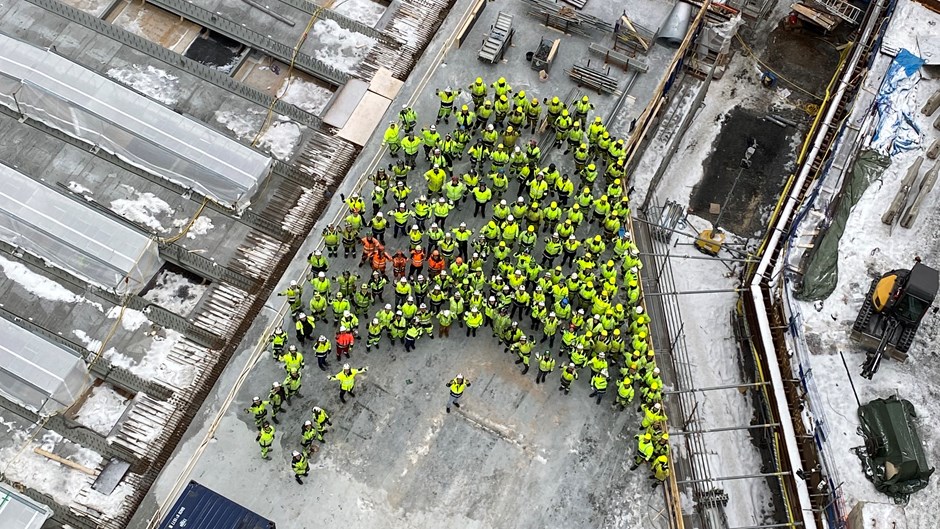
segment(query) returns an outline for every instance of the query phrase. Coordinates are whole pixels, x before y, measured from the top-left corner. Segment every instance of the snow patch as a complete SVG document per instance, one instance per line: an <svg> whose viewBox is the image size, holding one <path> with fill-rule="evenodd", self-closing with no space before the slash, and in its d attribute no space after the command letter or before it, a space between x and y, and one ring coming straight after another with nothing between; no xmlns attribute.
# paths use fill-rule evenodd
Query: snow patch
<svg viewBox="0 0 940 529"><path fill-rule="evenodd" d="M145 299L181 316L189 316L210 285L197 283L191 280L187 276L164 269L158 276L155 282L155 286L143 295Z"/></svg>
<svg viewBox="0 0 940 529"><path fill-rule="evenodd" d="M283 161L290 159L302 136L302 127L283 116L279 116L277 120L272 121L265 132L256 143L258 147L267 150L270 154ZM245 112L224 111L220 110L215 113L215 120L234 133L239 140L252 141L264 123L265 114L256 110L249 110Z"/></svg>
<svg viewBox="0 0 940 529"><path fill-rule="evenodd" d="M314 24L312 34L317 36L320 44L313 54L316 58L346 73L351 73L376 42L373 38L342 28L335 20L319 20Z"/></svg>
<svg viewBox="0 0 940 529"><path fill-rule="evenodd" d="M165 330L165 336L156 335L152 336L152 342L140 361L136 361L113 348L106 350L103 356L117 366L122 367L147 380L159 380L179 388L185 388L192 384L196 374L193 366L180 364L168 357L175 345L185 337L181 333L171 330Z"/></svg>
<svg viewBox="0 0 940 529"><path fill-rule="evenodd" d="M96 478L49 459L33 451L37 448L47 451L91 469L96 469L101 463L103 459L100 454L64 439L54 432L47 431L38 439L30 439L29 433L20 429L15 429L10 436L12 443L0 450L0 460L7 462L15 460L16 464L4 465L5 479L23 483L50 496L61 505L70 505L83 489L89 489Z"/></svg>
<svg viewBox="0 0 940 529"><path fill-rule="evenodd" d="M109 77L151 98L169 106L174 106L178 101L180 93L179 78L151 65L129 65L122 68L110 68L107 73Z"/></svg>
<svg viewBox="0 0 940 529"><path fill-rule="evenodd" d="M96 340L90 337L85 331L81 330L72 330L73 334L84 344L85 348L91 351L95 352L99 350L102 344L101 340Z"/></svg>
<svg viewBox="0 0 940 529"><path fill-rule="evenodd" d="M136 199L119 199L111 201L111 210L131 221L141 224L156 232L165 232L168 230L163 227L158 217L171 217L175 212L168 203L150 192L140 193L130 188Z"/></svg>
<svg viewBox="0 0 940 529"><path fill-rule="evenodd" d="M309 82L297 76L293 76L284 80L277 92L277 97L284 101L315 115L319 114L329 101L333 95L332 91L313 82Z"/></svg>
<svg viewBox="0 0 940 529"><path fill-rule="evenodd" d="M191 239L195 239L197 236L204 235L214 227L212 220L206 216L202 215L195 220L186 233L186 238ZM173 226L176 228L181 229L187 225L190 221L189 219L178 219L173 221Z"/></svg>
<svg viewBox="0 0 940 529"><path fill-rule="evenodd" d="M44 300L65 303L87 302L85 298L70 291L58 283L46 277L31 270L23 264L0 257L0 266L7 278L19 285L30 293Z"/></svg>
<svg viewBox="0 0 940 529"><path fill-rule="evenodd" d="M125 330L133 332L139 329L142 325L150 323L148 318L143 312L133 309L125 308L121 322L122 326ZM117 306L113 306L107 313L107 317L111 319L117 319L121 314L121 307Z"/></svg>
<svg viewBox="0 0 940 529"><path fill-rule="evenodd" d="M78 194L87 195L93 194L91 190L78 183L74 181L70 181L68 184L68 189L73 192Z"/></svg>
<svg viewBox="0 0 940 529"><path fill-rule="evenodd" d="M128 400L116 392L111 385L105 383L92 389L91 395L87 398L78 411L75 418L77 422L89 428L103 436L107 436L121 417L127 407Z"/></svg>
<svg viewBox="0 0 940 529"><path fill-rule="evenodd" d="M386 7L378 3L371 0L345 0L333 8L336 12L374 28L386 11Z"/></svg>

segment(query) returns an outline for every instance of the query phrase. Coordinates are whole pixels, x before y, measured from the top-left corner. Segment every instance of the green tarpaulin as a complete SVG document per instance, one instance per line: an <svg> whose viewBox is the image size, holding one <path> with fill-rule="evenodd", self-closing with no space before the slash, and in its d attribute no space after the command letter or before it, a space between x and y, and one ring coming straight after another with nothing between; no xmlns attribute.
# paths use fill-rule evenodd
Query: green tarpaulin
<svg viewBox="0 0 940 529"><path fill-rule="evenodd" d="M872 182L881 176L890 163L890 159L873 151L862 151L854 164L849 178L846 178L842 188L832 207L830 225L822 229L808 255L801 289L795 293L797 299L813 301L827 298L835 289L838 279L838 255L839 243L852 209Z"/></svg>
<svg viewBox="0 0 940 529"><path fill-rule="evenodd" d="M864 473L879 491L894 498L898 501L906 501L910 494L926 487L934 469L928 466L921 441L915 426L916 413L912 404L908 401L892 396L886 399L876 399L860 407L858 413L861 424L861 432L865 440L865 447L856 451L861 460Z"/></svg>

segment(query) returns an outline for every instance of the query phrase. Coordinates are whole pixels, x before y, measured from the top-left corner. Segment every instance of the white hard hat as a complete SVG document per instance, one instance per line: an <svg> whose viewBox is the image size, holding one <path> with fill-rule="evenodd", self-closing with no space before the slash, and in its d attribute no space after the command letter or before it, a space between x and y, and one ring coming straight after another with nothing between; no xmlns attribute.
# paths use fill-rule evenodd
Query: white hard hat
<svg viewBox="0 0 940 529"><path fill-rule="evenodd" d="M292 287L297 286L297 281L295 280L290 280L290 286Z"/></svg>
<svg viewBox="0 0 940 529"><path fill-rule="evenodd" d="M346 332L348 329L344 326L340 326L340 332Z"/></svg>
<svg viewBox="0 0 940 529"><path fill-rule="evenodd" d="M345 370L350 369L350 365L347 363L346 362L343 366L344 371Z"/></svg>
<svg viewBox="0 0 940 529"><path fill-rule="evenodd" d="M314 413L318 413L319 412L323 410L318 406L314 406L312 410Z"/></svg>
<svg viewBox="0 0 940 529"><path fill-rule="evenodd" d="M459 379L463 379L463 377L462 373L458 373L457 377L455 378Z"/></svg>
<svg viewBox="0 0 940 529"><path fill-rule="evenodd" d="M390 310L392 309L392 305L390 304L386 304L385 306L385 310Z"/></svg>
<svg viewBox="0 0 940 529"><path fill-rule="evenodd" d="M276 381L272 383L272 387L275 388L279 388L280 386L280 384Z"/></svg>

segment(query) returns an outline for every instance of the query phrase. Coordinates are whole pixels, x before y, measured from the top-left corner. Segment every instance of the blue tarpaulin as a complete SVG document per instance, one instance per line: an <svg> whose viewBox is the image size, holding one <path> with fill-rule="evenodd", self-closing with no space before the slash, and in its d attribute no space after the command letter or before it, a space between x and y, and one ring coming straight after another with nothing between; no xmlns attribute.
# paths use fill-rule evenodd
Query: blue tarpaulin
<svg viewBox="0 0 940 529"><path fill-rule="evenodd" d="M921 131L912 117L915 103L912 90L920 79L919 71L924 62L921 58L901 48L885 75L883 82L875 101L875 105L878 116L870 147L880 153L890 156L913 149L921 144Z"/></svg>

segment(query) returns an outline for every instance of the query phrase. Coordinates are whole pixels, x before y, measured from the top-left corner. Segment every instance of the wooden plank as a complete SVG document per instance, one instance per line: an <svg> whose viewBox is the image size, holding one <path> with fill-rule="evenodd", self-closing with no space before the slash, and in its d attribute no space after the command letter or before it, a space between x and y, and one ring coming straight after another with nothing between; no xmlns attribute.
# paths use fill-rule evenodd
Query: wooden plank
<svg viewBox="0 0 940 529"><path fill-rule="evenodd" d="M97 472L96 471L72 461L68 460L50 452L44 450L38 447L33 450L37 454L81 472L91 476L96 476Z"/></svg>
<svg viewBox="0 0 940 529"><path fill-rule="evenodd" d="M391 100L368 90L351 115L343 128L336 135L360 146L364 146L380 123L391 104Z"/></svg>
<svg viewBox="0 0 940 529"><path fill-rule="evenodd" d="M384 67L379 67L372 79L369 86L369 91L373 92L389 99L395 99L404 84L401 80L394 78L391 71Z"/></svg>
<svg viewBox="0 0 940 529"><path fill-rule="evenodd" d="M366 93L369 89L369 84L364 81L357 79L350 79L339 91L332 99L330 105L323 118L323 122L332 127L341 128L345 126L348 120Z"/></svg>
<svg viewBox="0 0 940 529"><path fill-rule="evenodd" d="M827 31L830 31L838 25L839 19L833 15L816 10L811 7L801 3L791 4L791 9L808 21L818 25Z"/></svg>
<svg viewBox="0 0 940 529"><path fill-rule="evenodd" d="M622 23L628 27L643 47L648 51L650 47L648 43L643 38L633 24L629 17L624 14L621 18Z"/></svg>

